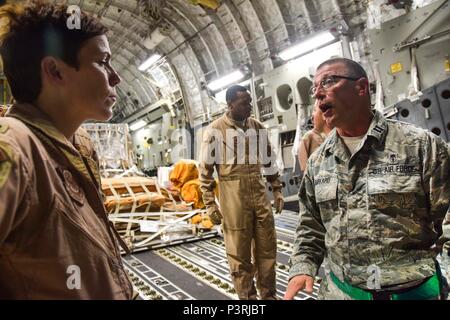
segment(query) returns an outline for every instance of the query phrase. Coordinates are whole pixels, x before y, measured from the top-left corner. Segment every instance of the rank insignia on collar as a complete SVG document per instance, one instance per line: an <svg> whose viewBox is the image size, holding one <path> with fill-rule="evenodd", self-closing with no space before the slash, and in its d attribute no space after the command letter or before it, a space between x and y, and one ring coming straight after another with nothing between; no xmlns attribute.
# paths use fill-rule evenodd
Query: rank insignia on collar
<svg viewBox="0 0 450 320"><path fill-rule="evenodd" d="M389 161L392 165L393 164L397 163L398 157L396 154L390 154L389 157Z"/></svg>

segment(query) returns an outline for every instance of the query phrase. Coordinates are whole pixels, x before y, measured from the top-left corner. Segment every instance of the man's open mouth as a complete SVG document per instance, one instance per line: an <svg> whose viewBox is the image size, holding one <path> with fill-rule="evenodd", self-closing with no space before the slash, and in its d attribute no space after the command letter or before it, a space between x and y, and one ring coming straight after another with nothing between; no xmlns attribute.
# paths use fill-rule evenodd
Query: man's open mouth
<svg viewBox="0 0 450 320"><path fill-rule="evenodd" d="M324 115L327 111L333 107L330 103L323 103L325 104L321 104L319 107L323 114L324 112Z"/></svg>

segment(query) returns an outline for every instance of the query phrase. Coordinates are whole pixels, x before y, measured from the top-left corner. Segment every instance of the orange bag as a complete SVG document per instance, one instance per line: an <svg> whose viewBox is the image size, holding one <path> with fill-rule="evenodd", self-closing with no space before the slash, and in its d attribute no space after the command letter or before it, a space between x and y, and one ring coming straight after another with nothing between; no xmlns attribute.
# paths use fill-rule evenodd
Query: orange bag
<svg viewBox="0 0 450 320"><path fill-rule="evenodd" d="M185 202L193 202L194 204L194 208L197 209L201 209L205 208L202 197L202 193L200 189L200 183L199 179L195 179L187 182L182 186L181 191L181 196Z"/></svg>
<svg viewBox="0 0 450 320"><path fill-rule="evenodd" d="M196 166L196 162L194 160L190 160L186 159L187 160L182 160L175 164L175 165L169 176L171 182L175 189L177 189L179 192L185 183L191 180L198 179L199 175L198 170Z"/></svg>

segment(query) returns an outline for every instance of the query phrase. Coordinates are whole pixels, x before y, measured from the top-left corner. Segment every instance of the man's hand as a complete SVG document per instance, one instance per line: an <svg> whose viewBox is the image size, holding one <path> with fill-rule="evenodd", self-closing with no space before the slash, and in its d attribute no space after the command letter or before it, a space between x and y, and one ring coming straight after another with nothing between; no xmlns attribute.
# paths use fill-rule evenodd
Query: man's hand
<svg viewBox="0 0 450 320"><path fill-rule="evenodd" d="M289 282L284 296L284 300L292 300L298 292L298 291L302 290L306 292L307 293L312 293L313 291L314 278L310 276L306 275L297 275L292 278Z"/></svg>
<svg viewBox="0 0 450 320"><path fill-rule="evenodd" d="M207 214L209 217L212 223L216 225L221 225L222 215L220 211L217 207L213 206L207 209Z"/></svg>
<svg viewBox="0 0 450 320"><path fill-rule="evenodd" d="M281 213L284 206L284 200L281 192L279 191L274 191L273 193L274 199L275 211L277 214Z"/></svg>

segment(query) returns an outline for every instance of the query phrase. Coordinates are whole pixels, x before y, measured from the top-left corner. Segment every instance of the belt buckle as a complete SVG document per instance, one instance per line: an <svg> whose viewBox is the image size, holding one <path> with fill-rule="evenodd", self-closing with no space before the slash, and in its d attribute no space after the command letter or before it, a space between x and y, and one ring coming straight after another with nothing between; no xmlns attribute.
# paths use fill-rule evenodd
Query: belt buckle
<svg viewBox="0 0 450 320"><path fill-rule="evenodd" d="M372 294L372 299L375 300L391 300L392 296L392 293L388 291L373 291Z"/></svg>

